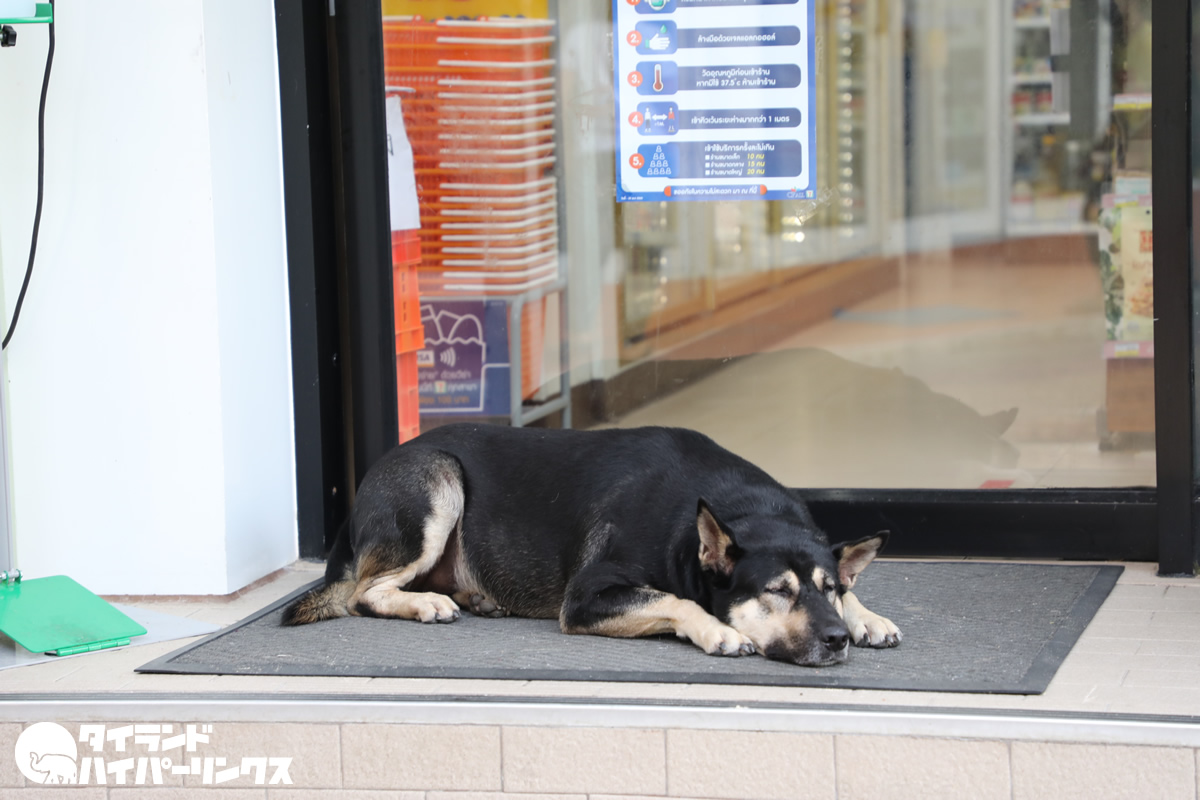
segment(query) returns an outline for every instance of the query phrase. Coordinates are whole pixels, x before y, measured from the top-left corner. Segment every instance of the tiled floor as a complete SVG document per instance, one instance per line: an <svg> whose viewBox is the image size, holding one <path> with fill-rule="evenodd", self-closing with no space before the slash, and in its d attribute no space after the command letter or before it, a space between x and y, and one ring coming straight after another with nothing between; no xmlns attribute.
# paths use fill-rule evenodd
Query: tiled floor
<svg viewBox="0 0 1200 800"><path fill-rule="evenodd" d="M955 264L944 260L911 258L904 264L902 285L778 343L769 354L750 356L620 419L619 426L673 425L698 429L762 467L787 485L814 487L978 488L989 482L1010 488L1152 486L1156 480L1153 449L1101 450L1097 415L1106 405L1103 299L1096 267L1088 263L1016 264L977 260ZM999 444L982 434L976 418L1015 408L1017 416Z"/></svg>
<svg viewBox="0 0 1200 800"><path fill-rule="evenodd" d="M470 697L585 698L817 704L1139 714L1200 716L1200 584L1195 580L1158 578L1151 564L1128 564L1119 582L1043 695L1023 696L704 685L368 678L299 678L287 677L139 675L133 668L184 645L186 640L128 648L0 672L0 698L21 694L159 693L176 697L189 693L256 693L455 696ZM269 583L233 601L146 602L147 608L222 624L231 623L321 575L319 565L300 561Z"/></svg>

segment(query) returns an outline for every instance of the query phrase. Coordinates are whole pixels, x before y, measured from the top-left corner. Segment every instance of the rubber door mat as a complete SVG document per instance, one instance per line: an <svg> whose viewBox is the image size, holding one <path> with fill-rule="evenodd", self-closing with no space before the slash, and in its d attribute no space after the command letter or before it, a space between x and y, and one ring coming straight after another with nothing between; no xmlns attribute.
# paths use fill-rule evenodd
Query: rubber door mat
<svg viewBox="0 0 1200 800"><path fill-rule="evenodd" d="M141 667L138 672L203 674L396 677L713 683L898 690L1035 694L1043 692L1058 668L1121 574L1121 566L1034 565L997 562L922 562L900 560L875 562L861 577L856 592L867 607L894 620L905 636L901 646L888 650L852 649L848 663L826 668L799 667L758 657L717 658L673 637L628 640L562 635L556 621L465 616L453 624L423 624L411 621L350 617L290 628L279 625L283 607L303 589L227 629Z"/></svg>

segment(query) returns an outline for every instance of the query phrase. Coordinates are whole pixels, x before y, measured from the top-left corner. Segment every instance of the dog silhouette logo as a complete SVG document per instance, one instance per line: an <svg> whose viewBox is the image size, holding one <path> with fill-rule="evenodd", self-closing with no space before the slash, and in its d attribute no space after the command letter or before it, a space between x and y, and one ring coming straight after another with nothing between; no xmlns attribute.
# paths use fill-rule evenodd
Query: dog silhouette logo
<svg viewBox="0 0 1200 800"><path fill-rule="evenodd" d="M38 722L25 729L17 738L14 755L17 767L27 780L37 784L77 784L77 770L78 748L74 737L62 726L52 722Z"/></svg>

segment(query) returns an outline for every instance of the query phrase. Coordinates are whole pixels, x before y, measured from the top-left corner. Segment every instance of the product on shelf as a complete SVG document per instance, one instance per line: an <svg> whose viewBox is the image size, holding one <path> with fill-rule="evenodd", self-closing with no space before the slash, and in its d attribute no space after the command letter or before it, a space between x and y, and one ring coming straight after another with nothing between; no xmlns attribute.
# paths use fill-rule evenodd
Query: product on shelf
<svg viewBox="0 0 1200 800"><path fill-rule="evenodd" d="M1108 194L1102 198L1102 211L1100 217L1100 261L1102 282L1105 294L1106 337L1111 341L1128 342L1153 342L1153 218L1152 197L1148 195L1139 196Z"/></svg>

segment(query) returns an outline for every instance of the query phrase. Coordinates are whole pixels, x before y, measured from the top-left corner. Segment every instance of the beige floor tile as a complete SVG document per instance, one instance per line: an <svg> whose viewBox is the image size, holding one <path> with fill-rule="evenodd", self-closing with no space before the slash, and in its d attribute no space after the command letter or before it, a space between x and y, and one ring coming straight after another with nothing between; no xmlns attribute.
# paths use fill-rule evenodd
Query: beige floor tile
<svg viewBox="0 0 1200 800"><path fill-rule="evenodd" d="M1189 610L1159 610L1153 612L1149 624L1151 628L1170 628L1189 632L1195 635L1200 635L1200 610L1193 611Z"/></svg>
<svg viewBox="0 0 1200 800"><path fill-rule="evenodd" d="M365 693L371 684L372 678L361 677L249 676L233 675L212 676L207 690L221 692L270 693L278 692L297 693Z"/></svg>
<svg viewBox="0 0 1200 800"><path fill-rule="evenodd" d="M423 800L595 800L601 796L594 794L589 795L581 794L554 794L538 793L534 794L515 792L426 792ZM622 800L637 800L636 796L622 795Z"/></svg>
<svg viewBox="0 0 1200 800"><path fill-rule="evenodd" d="M1072 684L1105 685L1120 686L1131 668L1118 664L1095 664L1091 663L1063 664L1053 678L1053 684Z"/></svg>
<svg viewBox="0 0 1200 800"><path fill-rule="evenodd" d="M1118 584L1106 600L1101 610L1106 613L1110 611L1155 611L1164 610L1166 606L1166 593L1167 587L1151 585L1132 585Z"/></svg>
<svg viewBox="0 0 1200 800"><path fill-rule="evenodd" d="M1149 562L1129 562L1124 564L1125 569L1117 585L1141 585L1148 584L1168 587L1168 594L1172 594L1170 589L1177 586L1183 588L1195 588L1197 584L1197 578L1177 577L1162 577L1157 574L1157 565ZM1147 536L1154 536L1154 531L1147 531Z"/></svg>
<svg viewBox="0 0 1200 800"><path fill-rule="evenodd" d="M1148 656L1168 655L1173 656L1187 656L1200 657L1200 639L1195 640L1155 640L1139 641L1137 654Z"/></svg>
<svg viewBox="0 0 1200 800"><path fill-rule="evenodd" d="M83 669L75 670L55 680L52 685L53 690L77 692L116 689L136 679L150 677L136 674L134 670L140 666L180 648L198 639L190 638L129 647L94 653L78 658Z"/></svg>
<svg viewBox="0 0 1200 800"><path fill-rule="evenodd" d="M666 767L664 731L614 728L571 728L505 727L502 731L504 786L505 792L557 793L663 794L666 789Z"/></svg>
<svg viewBox="0 0 1200 800"><path fill-rule="evenodd" d="M1188 670L1184 671L1160 669L1131 669L1126 676L1123 685L1130 687L1159 687L1164 688L1175 687L1189 689L1200 687L1200 670Z"/></svg>
<svg viewBox="0 0 1200 800"><path fill-rule="evenodd" d="M183 778L169 770L170 762L164 768L162 758L179 759L176 752L165 754L160 745L184 729L176 723L135 724L117 720L80 722L65 719L56 721L77 741L76 778L82 786L102 784L112 787L124 785L171 788L183 786Z"/></svg>
<svg viewBox="0 0 1200 800"><path fill-rule="evenodd" d="M1148 625L1111 623L1095 620L1088 627L1088 632L1096 637L1122 639L1147 642L1152 641L1188 641L1194 638L1194 632L1187 628L1166 626L1156 627Z"/></svg>
<svg viewBox="0 0 1200 800"><path fill-rule="evenodd" d="M1128 663L1131 669L1161 669L1171 671L1192 671L1200 673L1200 657L1193 655L1148 654L1139 652L1130 659L1124 659L1123 663Z"/></svg>
<svg viewBox="0 0 1200 800"><path fill-rule="evenodd" d="M1136 639L1122 639L1093 636L1085 634L1075 645L1069 658L1084 655L1131 655L1138 651L1141 641Z"/></svg>
<svg viewBox="0 0 1200 800"><path fill-rule="evenodd" d="M108 796L109 800L190 800L196 797L198 791L202 791L204 800L266 800L267 792L266 788L237 789L207 786L202 790L182 787L176 788L136 787L125 788L111 787Z"/></svg>
<svg viewBox="0 0 1200 800"><path fill-rule="evenodd" d="M805 798L835 798L833 737L819 735L732 731L668 730L667 735L667 756L668 794L675 797L734 798L758 798L762 800L783 800L795 797L802 792Z"/></svg>
<svg viewBox="0 0 1200 800"><path fill-rule="evenodd" d="M1152 610L1128 610L1110 609L1106 605L1099 610L1094 618L1093 625L1150 625L1157 612Z"/></svg>
<svg viewBox="0 0 1200 800"><path fill-rule="evenodd" d="M1177 585L1166 586L1166 593L1162 603L1156 610L1166 612L1170 611L1185 612L1200 612L1200 586L1192 585Z"/></svg>
<svg viewBox="0 0 1200 800"><path fill-rule="evenodd" d="M78 671L84 667L84 662L98 654L89 655L43 662L27 666L10 668L0 671L0 693L15 691L28 692L32 686L49 688L57 681Z"/></svg>
<svg viewBox="0 0 1200 800"><path fill-rule="evenodd" d="M1013 792L1013 799L1056 797L1066 800L1070 798L1131 797L1181 798L1194 796L1196 789L1196 763L1192 749L1120 746L1030 743L1016 742L1011 745Z"/></svg>
<svg viewBox="0 0 1200 800"><path fill-rule="evenodd" d="M1 723L0 728L0 787L13 787L23 785L24 779L11 756L15 751L17 740L24 726L16 723Z"/></svg>
<svg viewBox="0 0 1200 800"><path fill-rule="evenodd" d="M502 787L500 729L491 726L390 725L347 724L342 726L342 749L344 784L348 788L378 789L500 791Z"/></svg>
<svg viewBox="0 0 1200 800"><path fill-rule="evenodd" d="M304 789L269 787L267 791L267 800L428 800L427 793L418 791L400 791L329 789Z"/></svg>
<svg viewBox="0 0 1200 800"><path fill-rule="evenodd" d="M1149 686L1131 686L1127 683L1120 687L1096 687L1092 694L1097 701L1107 702L1107 711L1111 713L1134 714L1200 716L1200 688Z"/></svg>
<svg viewBox="0 0 1200 800"><path fill-rule="evenodd" d="M961 798L1007 800L1011 795L1008 745L1000 742L870 736L839 736L835 737L838 800L877 800L881 798L924 800L931 798Z"/></svg>
<svg viewBox="0 0 1200 800"><path fill-rule="evenodd" d="M246 758L268 759L264 772L252 771L224 784L232 789L253 786L260 778L268 783L276 779L279 765L269 759L291 759L279 775L286 773L296 788L338 788L342 786L342 765L340 755L340 726L335 724L236 723L212 723L207 742L198 746L196 756L200 758L225 758L227 765L244 764ZM184 782L195 791L202 786L202 776L188 775Z"/></svg>
<svg viewBox="0 0 1200 800"><path fill-rule="evenodd" d="M117 685L116 690L126 692L159 692L176 695L187 693L216 691L216 676L206 675L172 674L147 674L135 673L122 678Z"/></svg>

